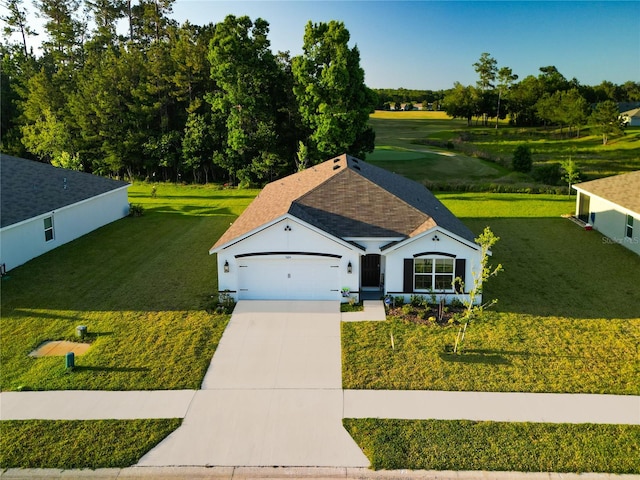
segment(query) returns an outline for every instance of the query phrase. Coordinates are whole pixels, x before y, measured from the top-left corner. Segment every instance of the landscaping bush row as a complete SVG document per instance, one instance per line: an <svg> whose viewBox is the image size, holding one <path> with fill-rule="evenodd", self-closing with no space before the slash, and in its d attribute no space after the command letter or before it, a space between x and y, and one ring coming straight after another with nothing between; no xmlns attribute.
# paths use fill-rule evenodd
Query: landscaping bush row
<svg viewBox="0 0 640 480"><path fill-rule="evenodd" d="M568 195L568 187L537 184L512 184L492 182L488 183L448 182L432 182L426 181L425 185L430 191L449 192L465 192L476 193L480 192L495 193L541 194Z"/></svg>

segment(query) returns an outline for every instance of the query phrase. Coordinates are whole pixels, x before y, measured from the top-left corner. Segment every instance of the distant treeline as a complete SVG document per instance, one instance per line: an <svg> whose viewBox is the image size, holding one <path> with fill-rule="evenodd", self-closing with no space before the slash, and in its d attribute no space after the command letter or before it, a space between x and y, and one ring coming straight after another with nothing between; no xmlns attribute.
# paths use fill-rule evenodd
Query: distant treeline
<svg viewBox="0 0 640 480"><path fill-rule="evenodd" d="M521 80L509 67L498 68L497 61L487 53L483 53L477 62L472 65L478 75L477 84L465 86L457 81L451 89L435 91L429 90L377 89L378 99L375 108L386 110L412 110L419 104L422 110L443 110L453 117L464 118L471 124L474 118L486 126L490 118L497 120L508 118L511 124L522 126L552 125L569 128L573 134L579 135L581 125L594 124L602 133L605 144L608 134L619 132L625 119L619 117L622 112L640 107L640 82L630 80L620 85L607 81L595 86L583 85L576 79L567 80L555 66L540 67L538 76L530 75Z"/></svg>
<svg viewBox="0 0 640 480"><path fill-rule="evenodd" d="M430 90L416 90L401 88L397 89L373 89L377 96L376 109L381 110L399 110L408 105L417 108L416 105L421 105L422 110L439 110L438 106L446 94L447 90L440 90L436 91Z"/></svg>

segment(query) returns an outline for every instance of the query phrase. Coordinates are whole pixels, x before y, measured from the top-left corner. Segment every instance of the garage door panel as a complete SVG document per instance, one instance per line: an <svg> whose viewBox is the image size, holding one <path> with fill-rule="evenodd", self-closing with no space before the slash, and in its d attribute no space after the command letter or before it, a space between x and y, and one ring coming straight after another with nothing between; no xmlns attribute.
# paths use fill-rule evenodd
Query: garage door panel
<svg viewBox="0 0 640 480"><path fill-rule="evenodd" d="M239 262L239 299L312 300L339 300L339 267L338 260L334 258L318 257L291 256L290 258L279 257L273 258L247 258Z"/></svg>

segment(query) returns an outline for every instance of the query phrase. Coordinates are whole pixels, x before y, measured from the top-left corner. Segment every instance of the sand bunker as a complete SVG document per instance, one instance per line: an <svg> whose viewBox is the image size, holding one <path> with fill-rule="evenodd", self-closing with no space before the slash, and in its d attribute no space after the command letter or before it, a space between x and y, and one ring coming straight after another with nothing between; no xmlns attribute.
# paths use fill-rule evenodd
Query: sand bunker
<svg viewBox="0 0 640 480"><path fill-rule="evenodd" d="M90 347L90 344L86 343L79 343L67 341L49 341L42 344L35 350L28 355L34 357L57 356L63 356L72 351L77 356L84 354Z"/></svg>

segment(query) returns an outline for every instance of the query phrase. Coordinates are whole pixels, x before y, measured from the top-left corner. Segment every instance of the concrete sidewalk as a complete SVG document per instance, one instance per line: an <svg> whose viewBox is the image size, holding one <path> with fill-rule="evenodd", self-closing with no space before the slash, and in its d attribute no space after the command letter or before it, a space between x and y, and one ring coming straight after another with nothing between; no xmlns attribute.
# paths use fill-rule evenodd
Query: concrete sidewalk
<svg viewBox="0 0 640 480"><path fill-rule="evenodd" d="M623 424L640 425L640 396L580 394L465 392L426 391L344 390L344 418L434 419L516 422L571 423Z"/></svg>
<svg viewBox="0 0 640 480"><path fill-rule="evenodd" d="M0 420L28 420L32 419L63 420L133 419L148 418L184 418L196 392L195 390L137 391L92 391L72 390L70 391L46 391L4 392L0 393Z"/></svg>
<svg viewBox="0 0 640 480"><path fill-rule="evenodd" d="M472 420L565 423L640 424L640 396L533 393L365 390L338 390L342 418L449 419L467 419ZM213 391L176 390L172 391L74 391L0 392L0 420L25 420L29 419L68 420L159 418L184 418L190 408L200 408L198 397L214 399ZM223 389L218 392L235 392L240 397L247 397L247 403L251 395L265 395L264 390ZM313 396L322 397L335 389L301 389L311 402ZM281 392L292 392L285 388ZM205 409L208 402L201 404Z"/></svg>

